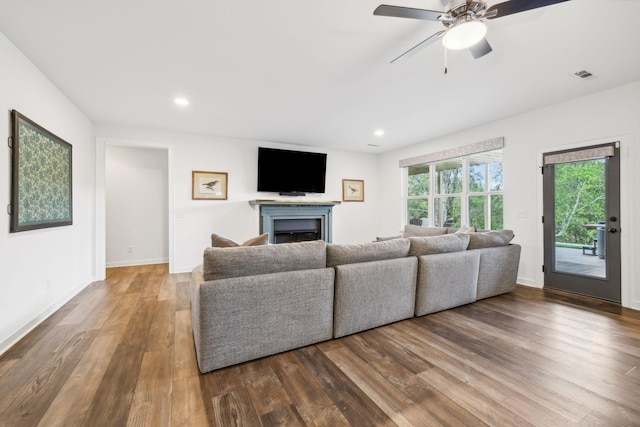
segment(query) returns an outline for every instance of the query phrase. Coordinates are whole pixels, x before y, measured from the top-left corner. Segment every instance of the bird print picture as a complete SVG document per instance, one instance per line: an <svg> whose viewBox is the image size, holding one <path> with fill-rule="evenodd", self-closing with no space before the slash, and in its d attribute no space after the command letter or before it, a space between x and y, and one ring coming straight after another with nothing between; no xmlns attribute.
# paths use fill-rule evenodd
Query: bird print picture
<svg viewBox="0 0 640 427"><path fill-rule="evenodd" d="M356 202L364 202L364 180L343 179L343 201L347 202L351 201Z"/></svg>
<svg viewBox="0 0 640 427"><path fill-rule="evenodd" d="M228 177L226 172L217 172L193 171L192 176L192 199L197 200L227 200L227 179Z"/></svg>

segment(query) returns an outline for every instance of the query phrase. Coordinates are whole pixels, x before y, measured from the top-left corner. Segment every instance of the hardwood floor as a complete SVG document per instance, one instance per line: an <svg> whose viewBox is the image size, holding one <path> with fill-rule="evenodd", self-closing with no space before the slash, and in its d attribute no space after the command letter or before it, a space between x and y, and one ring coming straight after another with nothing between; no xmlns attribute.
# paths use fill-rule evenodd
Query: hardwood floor
<svg viewBox="0 0 640 427"><path fill-rule="evenodd" d="M0 426L269 426L273 425L436 426L640 426L640 313L612 304L559 292L520 287L515 292L443 312L409 320L202 375L197 370L191 329L188 274L169 275L165 265L109 269L106 280L92 284L0 357Z"/></svg>

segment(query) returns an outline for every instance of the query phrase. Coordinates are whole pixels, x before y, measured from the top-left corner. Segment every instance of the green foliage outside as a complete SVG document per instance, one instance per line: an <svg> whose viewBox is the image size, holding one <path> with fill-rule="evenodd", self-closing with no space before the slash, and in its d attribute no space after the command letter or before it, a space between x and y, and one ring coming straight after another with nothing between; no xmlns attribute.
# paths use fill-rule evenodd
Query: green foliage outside
<svg viewBox="0 0 640 427"><path fill-rule="evenodd" d="M474 226L480 229L503 229L503 199L501 194L491 194L473 195L472 193L502 192L502 162L496 161L491 162L473 161L469 164L468 190L469 226ZM435 165L435 177L434 212L433 225L441 225L448 219L454 219L454 227L461 227L462 209L462 200L460 196L438 197L464 193L463 184L463 170L461 161L448 161ZM430 184L429 165L420 165L409 168L408 185L408 216L410 221L429 217L428 213L430 193Z"/></svg>
<svg viewBox="0 0 640 427"><path fill-rule="evenodd" d="M409 219L419 219L428 217L428 199L409 199L408 202L408 211Z"/></svg>
<svg viewBox="0 0 640 427"><path fill-rule="evenodd" d="M585 224L594 224L605 219L605 161L601 159L561 164L555 165L555 232L556 242L585 244L590 243L597 235L597 230L587 230Z"/></svg>
<svg viewBox="0 0 640 427"><path fill-rule="evenodd" d="M428 166L424 167L420 167L410 168L410 173L408 181L408 196L424 196L428 197L429 191L429 179ZM420 199L408 199L408 212L409 220L415 219L428 218L428 198Z"/></svg>
<svg viewBox="0 0 640 427"><path fill-rule="evenodd" d="M452 218L454 221L451 225L451 227L460 227L461 223L461 214L462 210L460 197L445 197L436 199L435 212L435 225L442 226L444 222Z"/></svg>
<svg viewBox="0 0 640 427"><path fill-rule="evenodd" d="M504 228L503 215L503 195L490 195L491 207L491 229L496 230L500 230Z"/></svg>
<svg viewBox="0 0 640 427"><path fill-rule="evenodd" d="M436 188L436 194L440 195L459 194L463 192L463 172L462 161L457 160L453 160L436 165L436 174L435 178ZM452 227L460 227L462 210L461 201L460 197L452 196L454 197L442 197L434 199L434 225L438 226L442 226L447 220L452 219L454 220Z"/></svg>

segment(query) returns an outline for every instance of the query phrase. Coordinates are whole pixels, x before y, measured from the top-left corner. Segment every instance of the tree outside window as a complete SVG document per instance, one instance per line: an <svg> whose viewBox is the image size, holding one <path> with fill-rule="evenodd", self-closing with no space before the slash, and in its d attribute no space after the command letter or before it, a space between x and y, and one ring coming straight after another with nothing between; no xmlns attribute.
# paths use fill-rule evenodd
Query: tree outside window
<svg viewBox="0 0 640 427"><path fill-rule="evenodd" d="M409 223L440 226L448 220L453 220L453 228L463 225L474 226L479 229L503 229L503 170L501 149L438 162L408 167L407 210ZM429 191L433 186L433 192Z"/></svg>
<svg viewBox="0 0 640 427"><path fill-rule="evenodd" d="M591 241L596 237L596 230L587 230L584 224L594 224L605 220L606 195L605 182L605 159L592 160L559 164L555 165L555 206L556 242L579 244Z"/></svg>
<svg viewBox="0 0 640 427"><path fill-rule="evenodd" d="M408 209L408 218L410 223L415 223L419 225L426 225L428 221L429 209L429 194L430 182L429 165L422 165L414 167L409 167L408 185L408 189L407 193L409 197L407 205Z"/></svg>

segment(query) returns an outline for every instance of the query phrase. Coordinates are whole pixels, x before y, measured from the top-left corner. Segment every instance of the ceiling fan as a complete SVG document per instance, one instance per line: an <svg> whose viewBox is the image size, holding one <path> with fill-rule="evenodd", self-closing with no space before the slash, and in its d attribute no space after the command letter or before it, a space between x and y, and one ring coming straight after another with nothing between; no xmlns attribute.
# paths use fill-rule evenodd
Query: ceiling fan
<svg viewBox="0 0 640 427"><path fill-rule="evenodd" d="M445 47L445 56L447 49L457 50L468 48L475 59L479 58L491 52L492 48L485 37L487 31L484 21L551 5L570 0L511 0L496 4L487 8L486 0L465 0L465 2L444 12L389 5L380 5L374 10L373 15L416 19L441 22L446 28L437 32L391 61L393 63L413 55L441 38Z"/></svg>

